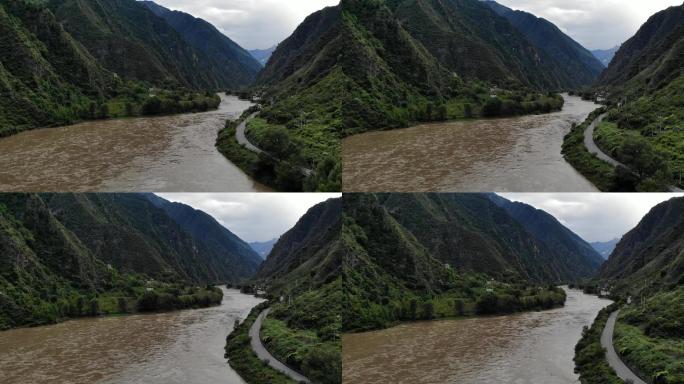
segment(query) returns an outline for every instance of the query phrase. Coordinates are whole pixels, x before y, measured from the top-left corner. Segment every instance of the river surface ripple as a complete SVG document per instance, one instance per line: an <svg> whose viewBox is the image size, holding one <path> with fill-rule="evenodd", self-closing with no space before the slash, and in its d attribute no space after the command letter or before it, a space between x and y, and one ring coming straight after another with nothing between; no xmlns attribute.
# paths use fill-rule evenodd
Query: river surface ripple
<svg viewBox="0 0 684 384"><path fill-rule="evenodd" d="M224 357L225 340L237 319L243 320L261 300L252 296L242 294L237 290L224 288L224 297L221 305L209 308L156 314L80 319L49 326L11 330L0 333L0 383L70 384L97 383L117 384L121 383L198 384L243 384L244 382L229 365Z"/></svg>
<svg viewBox="0 0 684 384"><path fill-rule="evenodd" d="M40 129L23 132L0 140L0 191L45 192L144 192L241 192L268 191L268 188L254 181L217 151L215 147L218 131L224 127L226 120L238 118L252 103L220 93L222 101L218 110L201 113L151 117L89 121L65 127Z"/></svg>
<svg viewBox="0 0 684 384"><path fill-rule="evenodd" d="M601 309L610 304L610 301L583 294L580 290L569 290L565 307L541 312L531 312L505 316L409 323L384 330L343 336L343 379L345 383L391 384L406 383L443 384L480 384L484 383L531 384L579 384L578 375L574 373L574 347L580 339L583 327L591 324Z"/></svg>
<svg viewBox="0 0 684 384"><path fill-rule="evenodd" d="M411 128L387 131L365 133L347 138L343 141L343 184L345 192L477 192L488 191L511 192L597 192L596 188L563 159L561 152L563 138L570 130L573 123L581 123L598 105L564 94L566 102L562 111L549 114L497 119L483 119L419 125Z"/></svg>

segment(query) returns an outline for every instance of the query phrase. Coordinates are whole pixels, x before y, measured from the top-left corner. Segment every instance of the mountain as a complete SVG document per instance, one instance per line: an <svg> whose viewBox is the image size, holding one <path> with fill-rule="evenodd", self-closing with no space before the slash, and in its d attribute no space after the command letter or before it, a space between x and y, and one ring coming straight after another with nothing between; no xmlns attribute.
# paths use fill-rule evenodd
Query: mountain
<svg viewBox="0 0 684 384"><path fill-rule="evenodd" d="M594 82L605 68L600 61L596 59L592 53L564 33L551 22L526 12L511 9L501 5L494 1L489 0L484 2L496 12L507 19L515 28L521 32L540 50L544 52L553 60L559 76L563 76L563 82L566 87L573 87L577 88L590 85Z"/></svg>
<svg viewBox="0 0 684 384"><path fill-rule="evenodd" d="M574 265L578 277L590 277L594 275L604 260L592 246L558 221L555 217L543 211L526 204L518 202L512 202L500 196L491 194L490 198L493 202L507 211L509 215L521 224L533 235L556 253L558 259L562 259L566 264Z"/></svg>
<svg viewBox="0 0 684 384"><path fill-rule="evenodd" d="M265 242L253 242L249 243L250 246L254 251L258 253L261 258L265 260L278 240L279 239L275 238Z"/></svg>
<svg viewBox="0 0 684 384"><path fill-rule="evenodd" d="M260 49L250 50L249 52L255 60L256 59L262 66L266 66L271 56L276 49L278 45L275 45L271 47L266 49Z"/></svg>
<svg viewBox="0 0 684 384"><path fill-rule="evenodd" d="M186 40L195 49L205 54L210 61L212 66L220 69L216 74L219 78L221 86L235 88L251 85L262 66L250 53L222 33L210 23L183 12L170 10L151 1L141 2L156 15L162 18Z"/></svg>
<svg viewBox="0 0 684 384"><path fill-rule="evenodd" d="M619 45L610 49L604 50L595 50L590 52L605 66L603 67L608 67L617 52L620 48Z"/></svg>
<svg viewBox="0 0 684 384"><path fill-rule="evenodd" d="M329 384L338 384L342 382L341 372L342 366L341 349L342 277L341 273L343 252L341 245L342 198L328 200L309 209L294 226L280 238L252 281L257 286L266 290L270 311L262 326L261 337L267 348L277 358L303 374L314 383ZM261 383L274 372L257 374L259 369L264 370L265 365L254 358L251 364L246 363L244 354L253 354L249 348L248 327L257 314L253 311L247 321L228 338L227 352L230 363L248 382Z"/></svg>
<svg viewBox="0 0 684 384"><path fill-rule="evenodd" d="M607 261L601 268L598 276L600 280L610 282L617 291L634 293L643 292L652 292L664 289L669 289L683 282L684 270L684 198L674 198L669 201L660 204L652 209L633 230L624 235Z"/></svg>
<svg viewBox="0 0 684 384"><path fill-rule="evenodd" d="M210 248L187 233L162 210L154 206L144 195L124 194L1 194L0 199L0 302L0 329L57 322L64 318L200 307L220 303L222 296L221 290L207 285L241 278L233 265L227 265L223 255L214 254Z"/></svg>
<svg viewBox="0 0 684 384"><path fill-rule="evenodd" d="M546 247L485 195L471 194L344 194L345 219L342 234L345 255L343 266L345 300L344 304L343 329L350 331L366 330L386 327L402 320L430 320L435 318L512 312L553 307L565 301L564 291L548 285L565 273L569 273Z"/></svg>
<svg viewBox="0 0 684 384"><path fill-rule="evenodd" d="M682 322L684 314L684 198L675 198L654 207L635 228L624 236L600 271L598 278L600 285L608 289L614 297L620 298L620 310L615 329L614 342L616 349L620 351L620 358L642 377L652 377L657 382L673 383L681 382L684 377L684 368L681 364L681 344L684 333Z"/></svg>
<svg viewBox="0 0 684 384"><path fill-rule="evenodd" d="M642 93L663 88L682 75L682 60L684 49L684 5L672 7L657 13L648 19L635 35L622 45L615 55L614 59L598 80L598 86L629 93Z"/></svg>
<svg viewBox="0 0 684 384"><path fill-rule="evenodd" d="M620 240L620 238L618 238L605 242L593 242L589 244L592 246L606 261L613 251Z"/></svg>
<svg viewBox="0 0 684 384"><path fill-rule="evenodd" d="M228 250L228 243L234 240L224 233L216 234L210 230L218 231L204 214L197 213L199 223L206 224L207 234L195 237L164 210L157 207L144 194L52 194L42 197L55 217L68 229L75 234L88 249L100 260L126 273L143 273L149 276L162 279L170 278L195 282L216 283L228 282L235 283L253 275L259 263L257 256L244 242L232 246L246 248L247 256ZM191 219L186 219L186 228L193 224ZM229 240L221 242L222 235Z"/></svg>
<svg viewBox="0 0 684 384"><path fill-rule="evenodd" d="M254 275L262 262L262 258L245 242L206 213L181 203L170 202L154 194L146 194L147 198L157 207L162 209L178 224L188 233L201 242L221 258L221 262L231 267L233 275L241 279L250 277Z"/></svg>

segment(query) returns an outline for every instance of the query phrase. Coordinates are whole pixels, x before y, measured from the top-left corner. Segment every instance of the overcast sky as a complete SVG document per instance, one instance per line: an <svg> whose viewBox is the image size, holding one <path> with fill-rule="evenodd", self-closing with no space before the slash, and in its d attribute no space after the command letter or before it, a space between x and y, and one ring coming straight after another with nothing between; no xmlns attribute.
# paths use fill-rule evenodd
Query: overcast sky
<svg viewBox="0 0 684 384"><path fill-rule="evenodd" d="M265 241L279 237L293 227L309 208L330 198L340 197L342 194L308 193L229 193L225 194L215 193L200 194L186 193L161 193L157 195L167 200L186 204L211 215L219 222L246 242Z"/></svg>
<svg viewBox="0 0 684 384"><path fill-rule="evenodd" d="M684 194L618 194L600 193L566 194L540 193L536 194L504 193L500 195L510 200L526 203L551 214L567 227L588 242L607 241L621 237L635 227L646 214L656 205L677 196L684 196Z"/></svg>
<svg viewBox="0 0 684 384"><path fill-rule="evenodd" d="M246 49L263 49L276 45L291 35L298 25L309 15L327 6L333 6L339 4L339 0L153 0L157 3L170 9L183 11L210 22L225 34Z"/></svg>
<svg viewBox="0 0 684 384"><path fill-rule="evenodd" d="M527 11L552 22L574 39L590 50L611 48L622 43L632 37L651 15L670 6L682 4L682 0L498 0L498 2L511 8Z"/></svg>

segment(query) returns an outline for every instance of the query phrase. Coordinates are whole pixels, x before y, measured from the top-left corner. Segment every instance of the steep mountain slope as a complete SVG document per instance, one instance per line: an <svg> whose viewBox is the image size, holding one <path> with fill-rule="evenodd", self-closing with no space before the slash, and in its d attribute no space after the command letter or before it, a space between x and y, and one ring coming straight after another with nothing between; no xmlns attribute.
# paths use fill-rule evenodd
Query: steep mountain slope
<svg viewBox="0 0 684 384"><path fill-rule="evenodd" d="M221 301L222 294L219 289L195 287L215 281L209 272L213 265L202 265L206 260L198 244L192 244L187 236L165 222L170 220L161 210L147 211L121 195L101 195L102 201L94 195L51 195L1 194L0 202L0 330L23 325L35 325L55 322L70 317L176 309L211 305ZM147 234L136 228L137 215L146 216L139 221L145 222ZM165 253L184 252L174 261ZM134 210L136 214L126 214L124 205ZM165 243L164 236L171 237Z"/></svg>
<svg viewBox="0 0 684 384"><path fill-rule="evenodd" d="M684 123L684 5L665 9L651 17L639 30L636 35L623 44L608 68L601 76L595 87L596 92L606 94L610 103L607 120L595 130L595 140L603 150L635 171L639 191L666 191L670 185L683 185L684 159L682 155L684 146L684 132L681 128Z"/></svg>
<svg viewBox="0 0 684 384"><path fill-rule="evenodd" d="M493 202L507 211L509 215L521 224L533 235L555 253L557 258L562 259L564 263L574 266L578 277L590 277L594 275L604 260L588 243L559 222L556 218L549 214L524 203L512 202L500 196L491 194L490 198Z"/></svg>
<svg viewBox="0 0 684 384"><path fill-rule="evenodd" d="M226 86L221 80L225 72L223 68L215 67L205 54L195 49L163 19L157 16L142 4L134 0L114 0L110 1L94 0L52 0L48 2L50 8L64 28L96 58L99 63L124 79L133 80L143 80L158 84L168 81L192 88L209 89L216 89Z"/></svg>
<svg viewBox="0 0 684 384"><path fill-rule="evenodd" d="M675 198L653 208L632 231L628 232L617 245L607 262L600 268L599 279L610 282L615 286L617 291L635 293L656 291L662 289L668 289L681 283L684 276L684 198Z"/></svg>
<svg viewBox="0 0 684 384"><path fill-rule="evenodd" d="M344 288L344 302L343 329L353 331L382 328L401 320L429 320L435 318L512 312L552 307L564 303L565 295L561 289L539 287L535 280L554 273L553 267L541 266L551 260L536 260L541 268L531 265L531 259L541 259L543 251L529 247L534 241L512 218L482 195L404 195L344 194L344 223L342 235L345 252L343 264ZM493 218L500 223L495 236L502 239L499 243L477 223L480 219L472 215L473 211L486 220ZM534 254L521 257L520 248Z"/></svg>
<svg viewBox="0 0 684 384"><path fill-rule="evenodd" d="M162 209L189 234L202 243L221 259L221 263L230 266L232 275L247 278L253 276L262 262L261 258L252 249L249 245L218 222L213 217L206 213L181 203L172 203L153 194L144 195L157 207Z"/></svg>
<svg viewBox="0 0 684 384"><path fill-rule="evenodd" d="M486 195L460 194L439 195L435 194L415 195L393 194L382 196L381 202L403 227L409 230L436 258L458 270L486 273L502 277L511 275L538 282L558 282L590 277L597 266L597 256L589 246L557 223L555 233L545 233L537 228L538 221L552 222L548 216L540 214L519 221L506 210L498 207ZM581 256L572 253L579 250L583 252Z"/></svg>
<svg viewBox="0 0 684 384"><path fill-rule="evenodd" d="M594 242L589 244L603 257L606 261L612 253L616 246L619 242L621 238L617 238L606 242Z"/></svg>
<svg viewBox="0 0 684 384"><path fill-rule="evenodd" d="M608 68L601 76L598 82L599 86L628 93L639 93L662 88L682 75L682 62L684 53L684 5L669 8L653 15L639 30L635 35L621 46Z"/></svg>
<svg viewBox="0 0 684 384"><path fill-rule="evenodd" d="M151 1L142 1L155 15L164 19L172 27L189 43L195 48L206 55L213 66L222 70L217 72L221 86L226 87L236 88L249 85L255 80L257 74L262 67L252 55L222 33L209 23L186 13L170 10Z"/></svg>
<svg viewBox="0 0 684 384"><path fill-rule="evenodd" d="M608 67L612 61L615 55L620 48L619 45L610 49L602 50L594 50L590 52L602 63L604 67Z"/></svg>
<svg viewBox="0 0 684 384"><path fill-rule="evenodd" d="M263 259L265 260L278 240L279 239L275 238L265 242L253 242L249 243L250 247Z"/></svg>
<svg viewBox="0 0 684 384"><path fill-rule="evenodd" d="M342 303L342 285L341 268L343 252L340 239L342 208L342 199L331 199L309 209L291 229L281 237L253 280L254 284L266 290L271 311L263 323L261 337L266 347L275 357L301 372L313 382L323 384L341 384L341 344L340 340ZM232 366L251 383L262 383L266 374L257 377L254 372L264 368L264 364L257 360L250 364L245 354L253 354L252 350L244 351L244 346L250 342L244 335L246 328L240 328L228 338L227 352Z"/></svg>
<svg viewBox="0 0 684 384"><path fill-rule="evenodd" d="M558 70L558 75L562 77L564 85L577 88L592 84L605 68L600 61L596 59L592 53L564 33L552 23L527 12L513 10L490 0L485 2L488 5L500 15L506 17L511 24L528 38L537 48L550 56L554 61L555 66Z"/></svg>
<svg viewBox="0 0 684 384"><path fill-rule="evenodd" d="M129 194L52 194L42 197L53 213L65 227L72 231L91 252L100 260L115 267L125 273L143 273L150 276L165 279L177 279L195 282L217 283L224 282L237 282L252 275L255 266L251 260L237 262L231 255L216 251L216 246L194 237L173 219L163 210L153 205L145 195Z"/></svg>

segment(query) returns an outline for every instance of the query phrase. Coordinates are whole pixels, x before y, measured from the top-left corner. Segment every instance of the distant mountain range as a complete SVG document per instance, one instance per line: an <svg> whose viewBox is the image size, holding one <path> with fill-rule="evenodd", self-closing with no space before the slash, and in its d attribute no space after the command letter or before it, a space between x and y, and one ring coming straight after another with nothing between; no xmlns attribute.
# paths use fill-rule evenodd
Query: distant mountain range
<svg viewBox="0 0 684 384"><path fill-rule="evenodd" d="M249 243L250 246L254 251L258 253L261 258L265 260L278 240L279 239L275 238L265 242L253 242Z"/></svg>
<svg viewBox="0 0 684 384"><path fill-rule="evenodd" d="M620 240L620 238L618 238L605 242L595 242L589 243L603 258L607 260L615 248L617 244Z"/></svg>
<svg viewBox="0 0 684 384"><path fill-rule="evenodd" d="M608 67L618 50L619 50L620 46L615 46L615 47L605 50L595 50L591 51L594 56L605 66L603 67Z"/></svg>
<svg viewBox="0 0 684 384"><path fill-rule="evenodd" d="M260 49L250 50L249 52L252 56L254 58L263 66L265 66L269 60L274 51L277 49L277 45L275 45L271 47L266 49Z"/></svg>

